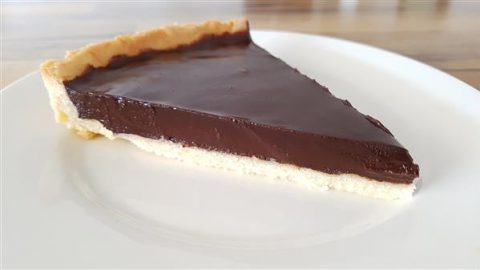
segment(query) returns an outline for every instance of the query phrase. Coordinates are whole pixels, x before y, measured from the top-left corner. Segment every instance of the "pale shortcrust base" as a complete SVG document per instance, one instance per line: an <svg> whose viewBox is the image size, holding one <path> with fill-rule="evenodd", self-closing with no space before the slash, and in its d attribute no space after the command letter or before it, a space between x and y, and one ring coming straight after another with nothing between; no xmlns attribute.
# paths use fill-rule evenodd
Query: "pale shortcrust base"
<svg viewBox="0 0 480 270"><path fill-rule="evenodd" d="M168 49L193 42L203 35L208 34L218 34L248 30L248 24L243 20L224 22L208 22L198 25L172 26L157 29L129 36L123 36L114 40L91 45L68 54L64 60L45 62L41 68L42 76L50 98L50 103L55 115L57 122L65 123L68 127L76 130L78 134L85 138L90 138L99 134L111 139L121 138L129 141L142 149L164 157L176 159L201 166L219 168L245 174L254 174L282 180L286 182L311 189L326 190L330 189L349 192L371 197L390 200L411 198L415 188L415 184L397 184L376 181L353 174L345 174L335 175L287 164L282 164L277 162L207 150L195 147L188 147L163 139L155 140L129 134L115 134L108 130L98 120L79 119L77 110L71 101L62 82L80 75L88 65L98 67L106 65L112 56L122 54L133 55L147 48L160 49ZM113 47L115 52L104 53ZM182 38L175 40L176 35Z"/></svg>
<svg viewBox="0 0 480 270"><path fill-rule="evenodd" d="M273 161L262 160L254 157L248 157L207 150L195 147L185 147L180 144L171 142L163 139L155 140L141 137L136 135L123 134L119 134L115 137L125 139L142 149L164 157L177 159L186 162L206 167L211 167L229 170L238 173L264 176L276 179L310 189L325 191L330 189L334 190L351 192L366 196L390 200L411 198L413 192L415 187L413 184L393 184L385 182L380 182L372 180L353 174L345 174L335 175L287 164L283 164Z"/></svg>

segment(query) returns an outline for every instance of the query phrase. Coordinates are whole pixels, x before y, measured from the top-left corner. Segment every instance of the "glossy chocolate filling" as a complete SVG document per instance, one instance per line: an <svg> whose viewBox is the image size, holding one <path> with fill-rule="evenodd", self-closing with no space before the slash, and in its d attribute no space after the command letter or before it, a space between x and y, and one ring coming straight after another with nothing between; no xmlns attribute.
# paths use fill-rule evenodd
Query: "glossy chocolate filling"
<svg viewBox="0 0 480 270"><path fill-rule="evenodd" d="M168 51L149 51L134 57L117 56L107 67L87 70L83 75L65 83L69 97L77 108L80 118L98 120L108 129L116 133L134 134L153 139L164 138L184 145L269 160L305 167L332 174L351 173L377 180L398 183L411 183L418 175L418 166L414 164L408 152L378 120L360 113L345 100L337 99L325 88L251 42L248 31L231 35L207 36L193 44Z"/></svg>

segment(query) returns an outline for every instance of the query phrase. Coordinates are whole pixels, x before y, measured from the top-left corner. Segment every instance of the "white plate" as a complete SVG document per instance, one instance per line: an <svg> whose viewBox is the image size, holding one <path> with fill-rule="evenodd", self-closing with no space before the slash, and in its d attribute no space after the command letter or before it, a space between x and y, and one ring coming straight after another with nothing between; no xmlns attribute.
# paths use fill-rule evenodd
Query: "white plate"
<svg viewBox="0 0 480 270"><path fill-rule="evenodd" d="M258 44L331 89L336 96L349 99L361 112L378 117L409 150L420 166L423 184L413 200L405 203L389 202L333 192L326 193L307 191L281 184L275 185L260 177L248 177L215 170L189 166L148 154L123 141L109 141L103 138L91 141L82 140L54 122L46 93L38 73L34 73L16 82L2 92L2 197L4 267L196 267L269 266L381 267L479 267L480 260L480 92L452 77L425 65L398 55L363 45L331 38L291 33L271 32L254 32L254 39Z"/></svg>

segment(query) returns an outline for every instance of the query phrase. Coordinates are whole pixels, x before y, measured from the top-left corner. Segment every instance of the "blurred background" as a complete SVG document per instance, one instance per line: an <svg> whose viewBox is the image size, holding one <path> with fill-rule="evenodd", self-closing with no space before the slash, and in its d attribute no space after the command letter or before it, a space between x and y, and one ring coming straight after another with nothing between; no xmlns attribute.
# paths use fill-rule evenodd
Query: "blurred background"
<svg viewBox="0 0 480 270"><path fill-rule="evenodd" d="M245 17L250 20L251 29L269 29L326 35L368 44L402 54L428 64L442 70L475 87L480 90L480 1L474 0L334 0L327 1L315 0L299 0L189 1L129 2L33 2L1 1L1 71L0 86L3 87L24 75L38 68L39 64L46 59L61 58L66 50L75 49L91 42L111 38L117 35L146 29L173 22L194 22L210 19L225 19L235 17Z"/></svg>

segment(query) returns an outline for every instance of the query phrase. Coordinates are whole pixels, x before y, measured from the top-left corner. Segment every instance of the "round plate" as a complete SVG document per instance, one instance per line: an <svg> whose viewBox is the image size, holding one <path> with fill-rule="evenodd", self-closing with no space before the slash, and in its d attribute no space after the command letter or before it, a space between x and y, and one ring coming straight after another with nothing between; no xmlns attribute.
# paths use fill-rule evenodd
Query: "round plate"
<svg viewBox="0 0 480 270"><path fill-rule="evenodd" d="M412 200L405 202L390 202L335 192L314 192L266 179L187 165L144 152L124 141L110 141L104 137L86 142L70 132L63 126L55 123L39 73L32 73L1 91L2 107L2 247L5 267L39 268L68 267L273 267L479 267L480 261L480 92L454 78L428 66L398 55L363 45L331 38L293 33L260 31L253 34L255 42L310 77L327 86L337 97L346 98L360 111L380 119L411 153L421 168L422 185Z"/></svg>

